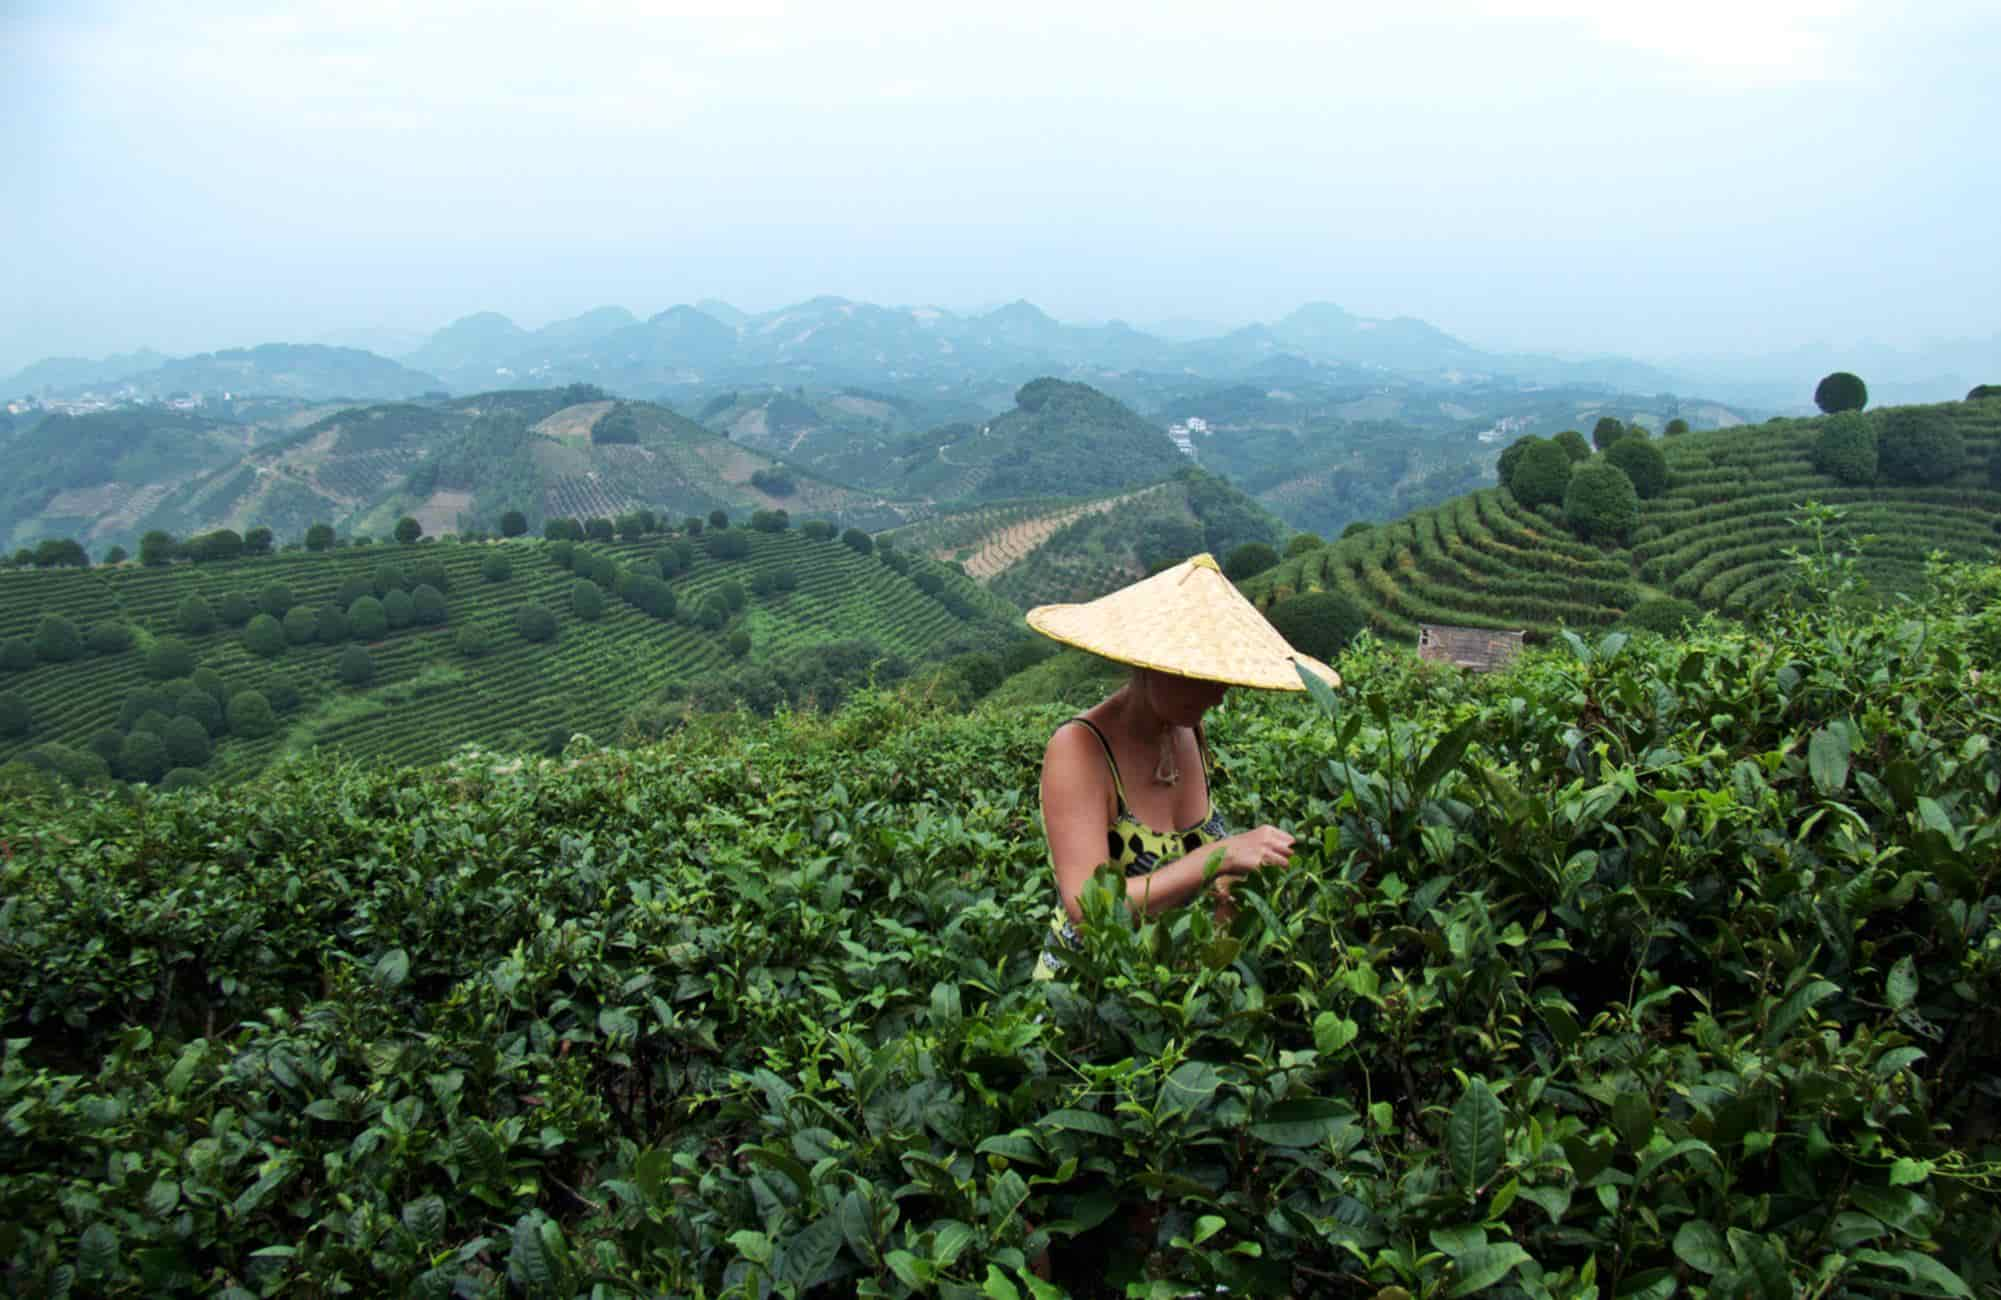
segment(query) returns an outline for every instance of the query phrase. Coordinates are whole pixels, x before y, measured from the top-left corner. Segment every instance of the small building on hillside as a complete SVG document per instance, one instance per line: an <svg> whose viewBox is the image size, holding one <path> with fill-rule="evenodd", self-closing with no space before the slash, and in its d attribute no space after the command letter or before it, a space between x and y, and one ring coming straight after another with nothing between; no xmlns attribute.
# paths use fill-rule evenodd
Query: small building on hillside
<svg viewBox="0 0 2001 1300"><path fill-rule="evenodd" d="M1420 658L1428 661L1441 662L1476 671L1491 671L1505 666L1521 651L1524 634L1522 630L1509 631L1441 625L1421 624L1418 646Z"/></svg>

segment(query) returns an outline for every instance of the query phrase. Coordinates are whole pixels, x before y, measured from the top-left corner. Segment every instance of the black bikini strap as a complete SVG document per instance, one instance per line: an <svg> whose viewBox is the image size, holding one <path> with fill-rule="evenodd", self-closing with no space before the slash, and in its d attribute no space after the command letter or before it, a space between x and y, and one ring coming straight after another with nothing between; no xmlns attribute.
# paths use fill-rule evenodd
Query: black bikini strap
<svg viewBox="0 0 2001 1300"><path fill-rule="evenodd" d="M1087 718L1079 715L1065 721L1080 723L1086 727L1097 739L1103 750L1114 782L1120 812L1128 812L1128 805L1123 792L1123 788L1114 752L1107 738L1101 730Z"/></svg>

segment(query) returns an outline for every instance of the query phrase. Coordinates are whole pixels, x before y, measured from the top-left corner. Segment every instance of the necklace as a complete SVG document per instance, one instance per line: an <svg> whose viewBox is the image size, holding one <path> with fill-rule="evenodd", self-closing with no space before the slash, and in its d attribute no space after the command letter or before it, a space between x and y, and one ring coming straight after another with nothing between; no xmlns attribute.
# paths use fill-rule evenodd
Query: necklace
<svg viewBox="0 0 2001 1300"><path fill-rule="evenodd" d="M1153 781L1158 785L1171 787L1178 784L1180 774L1174 745L1172 728L1165 728L1159 737L1158 758L1153 774Z"/></svg>

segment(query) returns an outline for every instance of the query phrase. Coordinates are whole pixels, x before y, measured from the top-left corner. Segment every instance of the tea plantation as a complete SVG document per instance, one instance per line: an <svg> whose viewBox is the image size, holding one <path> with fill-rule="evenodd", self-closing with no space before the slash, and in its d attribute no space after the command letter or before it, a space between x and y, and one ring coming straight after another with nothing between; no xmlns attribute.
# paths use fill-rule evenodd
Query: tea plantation
<svg viewBox="0 0 2001 1300"><path fill-rule="evenodd" d="M1783 613L1767 631L1559 640L1477 680L1361 639L1340 661L1347 688L1322 698L1233 698L1213 720L1219 809L1239 828L1270 819L1299 834L1294 864L1243 883L1227 929L1197 906L1134 925L1114 888L1087 893L1086 939L1055 982L1031 980L1053 899L1033 791L1054 707L940 716L870 693L830 716L698 722L657 747L404 768L301 762L224 790L29 794L0 811L0 1277L11 1294L296 1296L1231 1295L1615 1297L1992 1296L2001 1285L2001 752L2001 568L1944 572L1929 595L1887 612Z"/></svg>
<svg viewBox="0 0 2001 1300"><path fill-rule="evenodd" d="M1909 591L1920 582L1924 558L1933 548L1970 561L1992 555L2001 538L2001 399L1871 413L1873 422L1927 412L1948 423L1963 449L1959 468L1935 483L1918 486L1884 477L1851 483L1816 467L1816 449L1828 420L1795 420L1685 434L1651 441L1666 459L1666 490L1640 500L1632 526L1619 536L1583 539L1554 501L1532 509L1506 487L1486 489L1296 557L1245 584L1264 603L1315 589L1349 596L1380 636L1414 643L1420 622L1527 630L1530 640L1547 640L1563 627L1586 629L1614 624L1648 600L1674 599L1734 616L1760 611L1782 596L1793 572L1783 551L1801 540L1791 516L1809 498L1843 509L1839 540L1848 549L1862 548L1866 572L1882 591Z"/></svg>
<svg viewBox="0 0 2001 1300"><path fill-rule="evenodd" d="M574 731L612 740L632 710L667 688L712 677L739 660L760 664L807 644L851 639L915 660L978 630L1002 636L1018 615L947 566L859 552L835 536L733 529L737 556L715 534L578 545L538 542L359 547L222 562L0 573L0 700L17 701L28 728L0 727L0 765L24 757L87 781L92 757L122 777L121 750L136 730L164 731L180 712L200 714L212 757L188 768L206 779L238 779L280 758L320 749L396 762L436 762L466 742L512 748L559 747ZM255 692L273 707L269 726L229 726L229 705L242 692ZM548 611L550 636L533 640L520 621L535 607ZM260 642L259 614L278 620L275 644ZM642 596L630 583L642 575L664 586ZM48 631L52 619L69 628L67 649ZM599 601L577 591L579 583L602 588ZM359 653L366 675L345 675ZM728 595L720 615L705 606ZM211 702L188 697L198 685Z"/></svg>

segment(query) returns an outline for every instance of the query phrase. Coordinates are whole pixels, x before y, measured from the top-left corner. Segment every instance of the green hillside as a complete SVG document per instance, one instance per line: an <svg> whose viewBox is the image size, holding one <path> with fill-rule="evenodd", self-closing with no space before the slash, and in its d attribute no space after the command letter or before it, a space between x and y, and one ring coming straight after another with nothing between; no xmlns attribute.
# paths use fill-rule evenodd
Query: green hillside
<svg viewBox="0 0 2001 1300"><path fill-rule="evenodd" d="M1777 636L1710 628L1687 640L1604 638L1473 678L1376 646L1340 663L1349 685L1320 699L1235 694L1212 718L1216 811L1234 828L1272 821L1297 834L1293 861L1235 882L1233 917L1202 903L1136 916L1111 872L1086 889L1081 939L1053 980L1034 979L1055 901L1036 805L1037 766L1060 704L943 717L877 692L832 715L718 719L654 746L534 759L471 753L430 769L305 762L223 791L79 797L7 784L0 826L0 1274L19 1296L818 1297L1651 1297L1992 1297L2001 1285L2001 811L1994 802L1997 568L1904 610L1796 618Z"/></svg>
<svg viewBox="0 0 2001 1300"><path fill-rule="evenodd" d="M1095 598L1159 567L1205 550L1220 557L1249 542L1279 543L1286 525L1224 479L1185 465L1165 480L1088 497L1001 501L953 509L889 533L899 546L962 565L966 573L1018 607Z"/></svg>
<svg viewBox="0 0 2001 1300"><path fill-rule="evenodd" d="M428 535L496 530L503 511L522 510L537 533L547 517L590 518L647 509L673 517L781 508L872 529L904 522L928 509L922 502L846 487L729 440L659 404L616 402L588 385L563 389L497 392L446 401L397 402L337 409L298 427L286 412L263 415L274 423L246 424L149 408L44 420L8 443L26 471L0 503L0 520L20 546L48 537L75 536L103 549L116 542L130 550L149 529L181 536L222 528L268 527L281 539L298 538L315 522L331 523L343 535L387 536L402 516L416 517Z"/></svg>
<svg viewBox="0 0 2001 1300"><path fill-rule="evenodd" d="M888 462L878 463L872 484L945 502L1096 494L1145 484L1184 459L1166 434L1114 399L1084 384L1045 378L1026 384L1015 394L1015 408L984 421L949 424L906 437L891 446Z"/></svg>
<svg viewBox="0 0 2001 1300"><path fill-rule="evenodd" d="M691 689L828 642L869 647L857 669L878 654L913 662L976 645L999 645L1012 636L1019 614L946 566L861 553L840 539L734 528L726 535L749 552L739 559L714 558L717 538L654 537L602 546L522 542L358 547L222 563L0 573L0 690L21 700L33 725L27 735L0 736L0 764L52 742L81 752L98 748L117 771L119 744L153 707L156 733L177 715L209 707L184 700L191 668L220 675L206 686L226 720L206 719L215 752L204 773L234 779L315 747L399 762L435 761L467 743L521 750L579 731L609 741L642 709L655 727ZM341 681L340 664L362 635L329 613L394 586L410 594L427 579L443 591L446 618L434 626L415 618L368 640L373 681L356 687ZM650 614L615 593L680 548L693 565L663 580L674 601L671 616ZM296 609L299 639L268 659L249 648L248 611ZM226 723L227 697L254 689L278 707L277 726L265 735L242 735ZM75 658L60 662L39 645L48 616L66 618L81 645ZM526 639L515 620L533 602L554 613L555 636L541 644ZM171 669L157 668L151 651L162 638L185 643L191 660ZM579 584L604 589L600 618L590 622L577 607ZM103 627L130 629L129 647L93 650ZM709 621L705 606L733 586L738 606ZM582 582L587 556L603 556L620 567ZM501 556L511 572L497 581L483 570ZM197 621L182 607L193 596L206 604Z"/></svg>
<svg viewBox="0 0 2001 1300"><path fill-rule="evenodd" d="M1803 503L1816 500L1844 512L1828 534L1830 545L1860 557L1860 572L1880 593L1913 592L1922 584L1925 555L1937 548L1956 558L1981 559L2001 543L2001 477L2001 400L1890 410L1937 414L1956 431L1964 447L1963 466L1947 481L1927 486L1845 482L1814 467L1814 451L1827 419L1781 421L1685 434L1656 441L1670 473L1665 493L1639 502L1637 521L1624 540L1582 541L1554 504L1532 510L1506 488L1485 489L1293 558L1245 584L1262 604L1308 590L1336 590L1355 600L1379 634L1414 642L1420 622L1528 630L1531 639L1548 638L1559 626L1588 627L1616 623L1642 602L1672 597L1733 616L1756 612L1786 590L1794 571L1783 551L1809 541L1794 519ZM1877 425L1890 414L1879 410L1867 417Z"/></svg>
<svg viewBox="0 0 2001 1300"><path fill-rule="evenodd" d="M238 460L257 437L251 428L201 413L144 407L73 415L55 413L0 438L0 452L7 457L8 475L0 490L0 541L8 551L51 537L71 537L92 546L132 542L177 483L216 472Z"/></svg>

